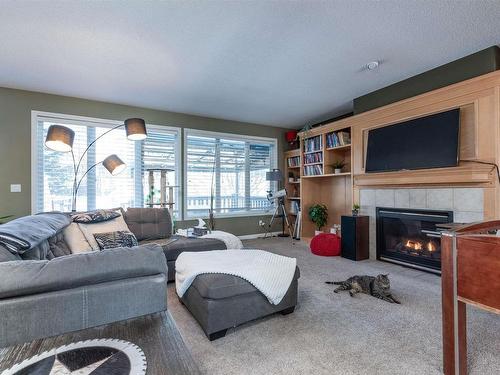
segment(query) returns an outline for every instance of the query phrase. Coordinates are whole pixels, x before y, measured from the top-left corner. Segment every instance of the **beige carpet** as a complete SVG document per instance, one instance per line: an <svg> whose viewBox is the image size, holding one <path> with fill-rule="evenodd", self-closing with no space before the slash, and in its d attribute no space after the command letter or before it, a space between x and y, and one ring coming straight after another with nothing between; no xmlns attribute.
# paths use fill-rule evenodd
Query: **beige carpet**
<svg viewBox="0 0 500 375"><path fill-rule="evenodd" d="M173 284L169 285L169 309L201 370L207 374L369 374L409 374L422 375L442 373L440 283L440 277L383 262L373 261L354 262L338 257L319 257L311 254L307 246L300 242L292 245L289 239L273 238L245 241L245 247L262 249L297 258L301 273L299 284L299 303L294 313L286 316L274 315L230 330L225 338L210 342L189 312L178 302ZM500 374L500 317L468 307L469 373L479 375ZM347 294L334 294L332 286L324 285L325 280L343 280L355 274L375 274L389 272L394 295L402 301L401 305L391 304L366 295L360 295L352 298Z"/></svg>

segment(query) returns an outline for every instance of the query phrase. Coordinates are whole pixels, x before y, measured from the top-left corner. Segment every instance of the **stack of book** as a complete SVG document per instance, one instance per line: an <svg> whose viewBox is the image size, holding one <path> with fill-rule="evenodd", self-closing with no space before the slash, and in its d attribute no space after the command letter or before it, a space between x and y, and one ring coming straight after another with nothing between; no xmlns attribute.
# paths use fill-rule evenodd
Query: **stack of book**
<svg viewBox="0 0 500 375"><path fill-rule="evenodd" d="M339 132L334 132L326 134L326 142L327 148L331 148L338 147L346 145L350 145L351 141L350 137L350 133L346 131L337 131Z"/></svg>
<svg viewBox="0 0 500 375"><path fill-rule="evenodd" d="M321 151L322 149L322 138L321 136L317 136L315 137L309 138L304 140L304 151L307 152Z"/></svg>
<svg viewBox="0 0 500 375"><path fill-rule="evenodd" d="M318 164L319 165L314 165L304 166L304 174L305 176L309 176L322 175L323 173L323 166Z"/></svg>
<svg viewBox="0 0 500 375"><path fill-rule="evenodd" d="M300 166L300 156L294 156L296 157L292 157L288 158L288 167L296 167Z"/></svg>
<svg viewBox="0 0 500 375"><path fill-rule="evenodd" d="M323 161L323 153L321 152L316 152L318 153L305 154L304 157L304 163L307 164L318 163L322 163Z"/></svg>

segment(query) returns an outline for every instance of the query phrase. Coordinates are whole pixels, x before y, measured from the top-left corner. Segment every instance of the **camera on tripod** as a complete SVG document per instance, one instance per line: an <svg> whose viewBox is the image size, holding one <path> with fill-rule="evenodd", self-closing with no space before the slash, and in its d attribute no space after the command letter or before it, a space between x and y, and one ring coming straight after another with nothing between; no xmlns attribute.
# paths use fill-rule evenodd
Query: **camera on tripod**
<svg viewBox="0 0 500 375"><path fill-rule="evenodd" d="M267 191L267 198L270 203L274 204L275 208L272 217L268 226L268 230L270 230L276 218L280 218L282 226L282 232L277 236L284 237L293 236L292 230L286 209L285 204L285 198L287 195L286 189L281 189L274 192L271 190ZM279 189L280 183L283 179L283 175L279 169L273 169L266 173L266 180L269 181L276 182ZM288 233L285 233L285 223L288 230ZM265 238L268 233L267 231Z"/></svg>
<svg viewBox="0 0 500 375"><path fill-rule="evenodd" d="M269 202L273 203L274 200L286 197L287 193L286 189L282 189L276 192L271 191L267 191L267 198Z"/></svg>

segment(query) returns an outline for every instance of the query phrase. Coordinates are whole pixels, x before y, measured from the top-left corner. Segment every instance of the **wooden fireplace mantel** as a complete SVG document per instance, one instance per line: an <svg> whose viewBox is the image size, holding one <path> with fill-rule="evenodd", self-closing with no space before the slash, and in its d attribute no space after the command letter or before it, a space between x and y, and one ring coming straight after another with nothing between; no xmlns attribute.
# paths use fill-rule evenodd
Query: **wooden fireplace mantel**
<svg viewBox="0 0 500 375"><path fill-rule="evenodd" d="M458 167L404 171L377 173L367 173L359 174L354 176L354 185L361 187L386 187L409 186L417 187L422 185L429 186L448 186L453 185L485 187L490 187L494 186L496 176L494 167L489 165L479 165L471 163L466 164Z"/></svg>

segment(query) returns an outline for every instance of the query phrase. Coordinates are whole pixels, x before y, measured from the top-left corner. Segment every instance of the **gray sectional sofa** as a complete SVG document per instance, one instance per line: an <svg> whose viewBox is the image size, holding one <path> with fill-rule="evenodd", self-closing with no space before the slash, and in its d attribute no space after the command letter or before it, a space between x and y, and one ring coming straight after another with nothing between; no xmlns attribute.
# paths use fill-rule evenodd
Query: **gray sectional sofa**
<svg viewBox="0 0 500 375"><path fill-rule="evenodd" d="M225 249L225 245L218 240L181 238L172 236L172 225L168 210L142 208L128 210L123 215L130 229L139 239L140 246L129 248L118 248L79 254L72 254L61 233L64 228L64 214L59 213L35 215L14 220L0 227L0 234L2 229L13 228L30 239L30 233L36 233L38 237L32 247L17 253L11 247L0 245L0 348L43 337L47 337L166 310L167 306L167 281L175 279L175 260L182 251L198 251L216 249ZM57 226L46 225L50 230L42 231L44 221L50 221L56 217L50 215L61 215Z"/></svg>
<svg viewBox="0 0 500 375"><path fill-rule="evenodd" d="M210 238L197 238L177 236L172 234L172 222L168 209L148 208L129 208L123 215L129 229L133 232L140 244L157 244L161 246L164 252L168 267L168 281L173 281L175 278L175 261L180 253L187 251L200 251L221 250L226 249L225 243L219 240Z"/></svg>

